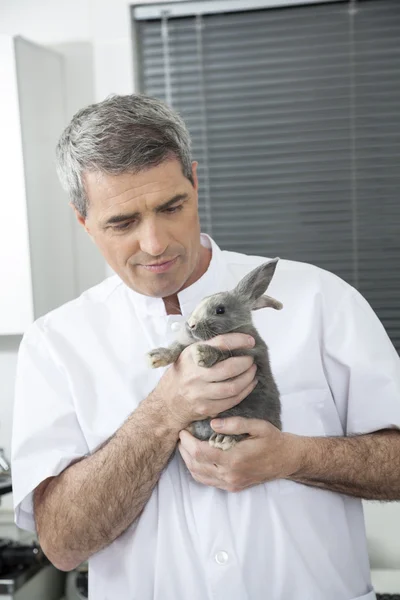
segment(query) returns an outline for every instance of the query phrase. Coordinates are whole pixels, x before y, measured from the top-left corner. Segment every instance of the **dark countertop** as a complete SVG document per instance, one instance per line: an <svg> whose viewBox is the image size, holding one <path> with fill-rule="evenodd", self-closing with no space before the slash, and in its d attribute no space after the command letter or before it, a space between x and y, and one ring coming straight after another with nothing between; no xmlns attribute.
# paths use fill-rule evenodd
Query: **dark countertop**
<svg viewBox="0 0 400 600"><path fill-rule="evenodd" d="M12 491L12 487L11 476L9 477L0 477L0 496L4 494L10 493Z"/></svg>

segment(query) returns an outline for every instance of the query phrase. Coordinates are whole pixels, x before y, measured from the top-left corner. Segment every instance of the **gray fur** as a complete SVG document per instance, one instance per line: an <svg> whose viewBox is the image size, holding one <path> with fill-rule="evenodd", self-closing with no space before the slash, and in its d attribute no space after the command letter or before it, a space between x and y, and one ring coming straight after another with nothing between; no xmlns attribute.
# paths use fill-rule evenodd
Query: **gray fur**
<svg viewBox="0 0 400 600"><path fill-rule="evenodd" d="M191 344L230 332L241 332L253 336L256 342L254 347L249 349L221 350L209 345L197 344L197 363L207 369L230 356L253 355L257 370L256 376L258 383L254 390L236 406L219 414L219 417L237 416L267 420L281 430L281 408L279 392L271 371L267 346L252 323L252 311L268 306L277 309L282 308L282 303L264 294L274 274L279 259L275 259L256 268L243 278L232 291L215 294L204 299L193 312L187 321L185 330L178 341L173 343L169 348L159 348L148 353L152 367L165 366L176 361L183 349ZM188 429L198 439L210 441L211 445L224 449L227 449L248 435L225 436L215 433L210 424L210 418L192 423ZM225 314L216 314L216 308L220 306L224 306ZM202 317L196 321L196 313Z"/></svg>

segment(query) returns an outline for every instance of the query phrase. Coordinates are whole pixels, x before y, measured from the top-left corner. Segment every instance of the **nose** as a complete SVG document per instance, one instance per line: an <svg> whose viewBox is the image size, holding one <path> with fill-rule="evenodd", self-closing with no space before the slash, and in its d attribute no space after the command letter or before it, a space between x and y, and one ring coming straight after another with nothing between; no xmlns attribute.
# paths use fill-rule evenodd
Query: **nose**
<svg viewBox="0 0 400 600"><path fill-rule="evenodd" d="M195 321L193 319L189 319L187 322L187 324L188 328L192 330L195 329L196 325Z"/></svg>
<svg viewBox="0 0 400 600"><path fill-rule="evenodd" d="M167 232L163 226L153 221L148 221L141 231L140 248L143 253L152 256L161 256L168 253L166 251L169 244L169 237Z"/></svg>

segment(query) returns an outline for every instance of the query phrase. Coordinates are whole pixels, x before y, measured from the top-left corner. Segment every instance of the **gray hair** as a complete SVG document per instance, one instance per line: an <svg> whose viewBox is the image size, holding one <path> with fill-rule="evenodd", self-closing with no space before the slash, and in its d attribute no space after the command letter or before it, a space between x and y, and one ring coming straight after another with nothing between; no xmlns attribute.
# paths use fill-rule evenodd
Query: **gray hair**
<svg viewBox="0 0 400 600"><path fill-rule="evenodd" d="M161 100L140 94L138 95L114 95L97 104L93 104L77 112L61 136L56 149L56 163L58 175L74 206L83 217L87 217L88 201L83 178L85 172L96 171L114 175L127 172L136 173L158 165L166 160L177 158L181 162L183 175L193 183L192 170L191 142L189 133L183 119Z"/></svg>

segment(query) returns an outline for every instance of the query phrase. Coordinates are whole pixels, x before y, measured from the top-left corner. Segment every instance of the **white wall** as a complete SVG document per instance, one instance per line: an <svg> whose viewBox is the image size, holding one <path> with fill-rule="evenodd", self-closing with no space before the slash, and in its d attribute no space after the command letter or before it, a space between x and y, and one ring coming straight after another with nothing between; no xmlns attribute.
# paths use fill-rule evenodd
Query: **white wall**
<svg viewBox="0 0 400 600"><path fill-rule="evenodd" d="M130 11L128 0L37 0L0 0L0 33L19 34L39 43L54 46L67 57L70 71L69 75L75 82L80 81L89 103L91 94L97 102L112 93L134 93L134 63L132 52ZM365 509L370 553L373 567L400 568L400 504L365 503ZM9 452L13 383L18 339L0 338L0 379L1 383L0 414L0 442ZM71 114L82 104L78 86L72 85L76 92L69 96L69 113ZM87 66L93 59L93 81L87 79ZM141 0L138 4L159 3L160 0ZM9 497L3 507L11 509L11 502ZM77 246L83 242L79 232ZM82 282L87 276L83 272Z"/></svg>
<svg viewBox="0 0 400 600"><path fill-rule="evenodd" d="M42 44L54 45L84 41L92 43L94 60L95 100L101 100L111 93L134 93L134 77L132 55L130 5L136 3L122 0L54 0L0 0L0 33L19 34ZM154 0L142 0L136 4L161 3Z"/></svg>

